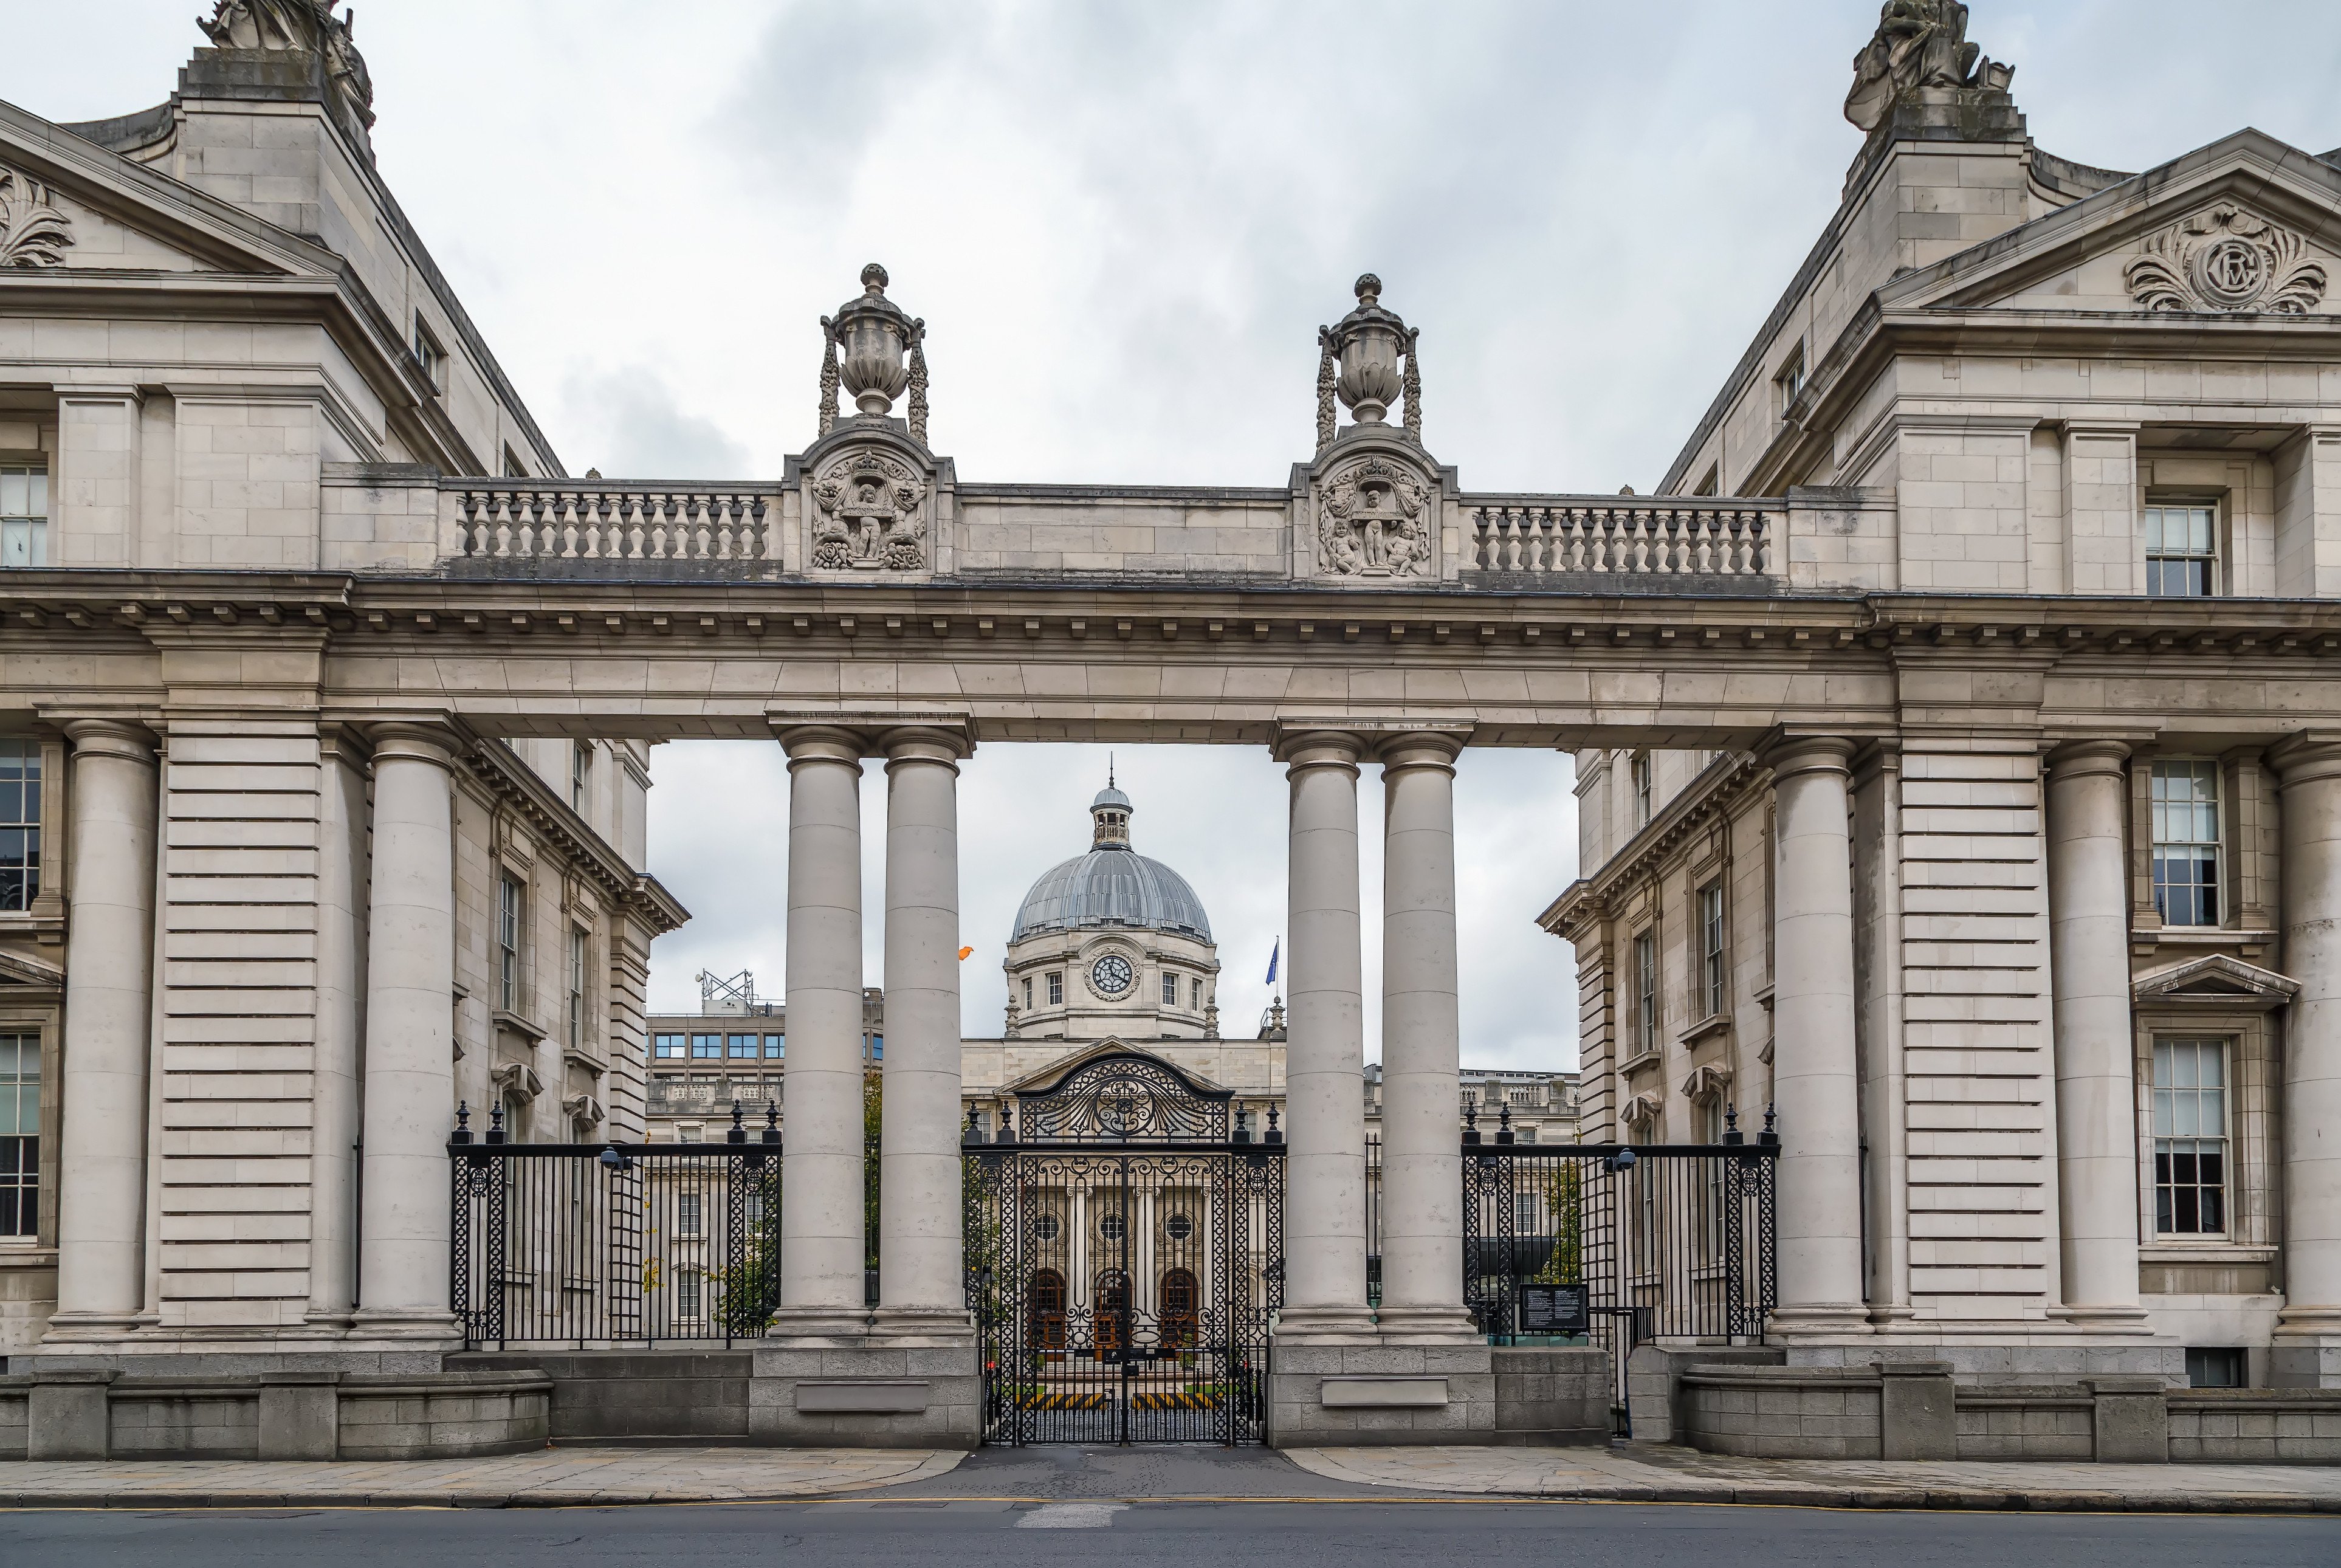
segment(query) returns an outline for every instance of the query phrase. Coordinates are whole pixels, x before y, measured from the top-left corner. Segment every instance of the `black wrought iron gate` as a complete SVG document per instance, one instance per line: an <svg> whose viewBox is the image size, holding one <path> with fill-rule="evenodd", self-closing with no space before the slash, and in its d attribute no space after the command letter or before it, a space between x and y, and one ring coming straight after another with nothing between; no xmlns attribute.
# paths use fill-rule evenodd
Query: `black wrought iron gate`
<svg viewBox="0 0 2341 1568"><path fill-rule="evenodd" d="M988 1443L1259 1443L1262 1439L1270 1315L1281 1303L1284 1150L1274 1126L1255 1129L1227 1092L1207 1089L1156 1058L1119 1052L1081 1062L1047 1090L1021 1095L994 1142L968 1141L964 1192L969 1303L981 1336Z"/></svg>

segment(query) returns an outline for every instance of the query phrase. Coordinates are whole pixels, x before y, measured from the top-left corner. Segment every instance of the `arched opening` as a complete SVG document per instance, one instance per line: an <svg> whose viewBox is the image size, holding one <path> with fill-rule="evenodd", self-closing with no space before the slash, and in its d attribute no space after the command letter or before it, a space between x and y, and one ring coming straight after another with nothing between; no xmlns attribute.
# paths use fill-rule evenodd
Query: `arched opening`
<svg viewBox="0 0 2341 1568"><path fill-rule="evenodd" d="M1031 1321L1030 1343L1046 1352L1062 1353L1066 1341L1066 1283L1063 1276L1055 1270L1044 1268L1034 1272L1027 1294Z"/></svg>
<svg viewBox="0 0 2341 1568"><path fill-rule="evenodd" d="M1171 1268L1161 1277L1159 1300L1162 1343L1166 1349L1189 1347L1195 1343L1200 1313L1200 1287L1195 1274L1186 1268Z"/></svg>
<svg viewBox="0 0 2341 1568"><path fill-rule="evenodd" d="M1101 1360L1119 1360L1128 1343L1131 1284L1128 1273L1117 1269L1106 1271L1098 1275L1096 1295L1096 1350Z"/></svg>

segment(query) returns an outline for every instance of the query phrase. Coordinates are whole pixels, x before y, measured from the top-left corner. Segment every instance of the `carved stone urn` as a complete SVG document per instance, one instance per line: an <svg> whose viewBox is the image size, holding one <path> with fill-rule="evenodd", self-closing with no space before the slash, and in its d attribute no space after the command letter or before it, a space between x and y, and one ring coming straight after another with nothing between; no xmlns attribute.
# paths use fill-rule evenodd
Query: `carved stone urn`
<svg viewBox="0 0 2341 1568"><path fill-rule="evenodd" d="M911 376L905 355L919 337L921 325L884 295L889 278L884 267L872 262L861 272L864 295L842 305L831 327L841 351L840 369L844 388L854 399L858 411L864 415L885 415L908 385Z"/></svg>
<svg viewBox="0 0 2341 1568"><path fill-rule="evenodd" d="M1380 306L1380 279L1366 273L1353 285L1359 306L1330 329L1330 347L1339 363L1338 394L1360 424L1380 424L1402 390L1400 358L1407 345L1407 330L1400 317Z"/></svg>

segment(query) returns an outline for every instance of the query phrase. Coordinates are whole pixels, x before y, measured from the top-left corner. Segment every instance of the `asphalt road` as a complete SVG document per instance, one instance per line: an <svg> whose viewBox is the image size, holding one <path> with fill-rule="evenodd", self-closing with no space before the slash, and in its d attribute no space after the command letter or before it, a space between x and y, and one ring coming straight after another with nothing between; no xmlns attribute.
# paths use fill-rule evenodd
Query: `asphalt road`
<svg viewBox="0 0 2341 1568"><path fill-rule="evenodd" d="M672 1568L782 1563L814 1568L938 1568L938 1564L1199 1568L1371 1568L1378 1564L1628 1568L1727 1562L1900 1568L2330 1568L2341 1560L2341 1519L2243 1516L2016 1515L1327 1498L1302 1503L1074 1499L1047 1503L885 1497L842 1503L534 1511L55 1512L0 1514L0 1563L9 1568Z"/></svg>

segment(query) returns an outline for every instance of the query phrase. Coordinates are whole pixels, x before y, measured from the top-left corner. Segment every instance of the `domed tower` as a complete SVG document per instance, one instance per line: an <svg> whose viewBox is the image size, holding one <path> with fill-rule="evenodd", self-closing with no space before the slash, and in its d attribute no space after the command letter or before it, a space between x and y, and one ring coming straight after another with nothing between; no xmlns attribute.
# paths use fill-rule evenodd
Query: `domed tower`
<svg viewBox="0 0 2341 1568"><path fill-rule="evenodd" d="M1009 985L1008 1034L1011 1038L1090 1040L1111 1036L1127 1041L1216 1038L1216 951L1207 914L1189 883L1170 868L1132 850L1131 837L1131 801L1111 779L1091 803L1092 844L1088 853L1058 864L1036 881L1019 909L1003 966Z"/></svg>

